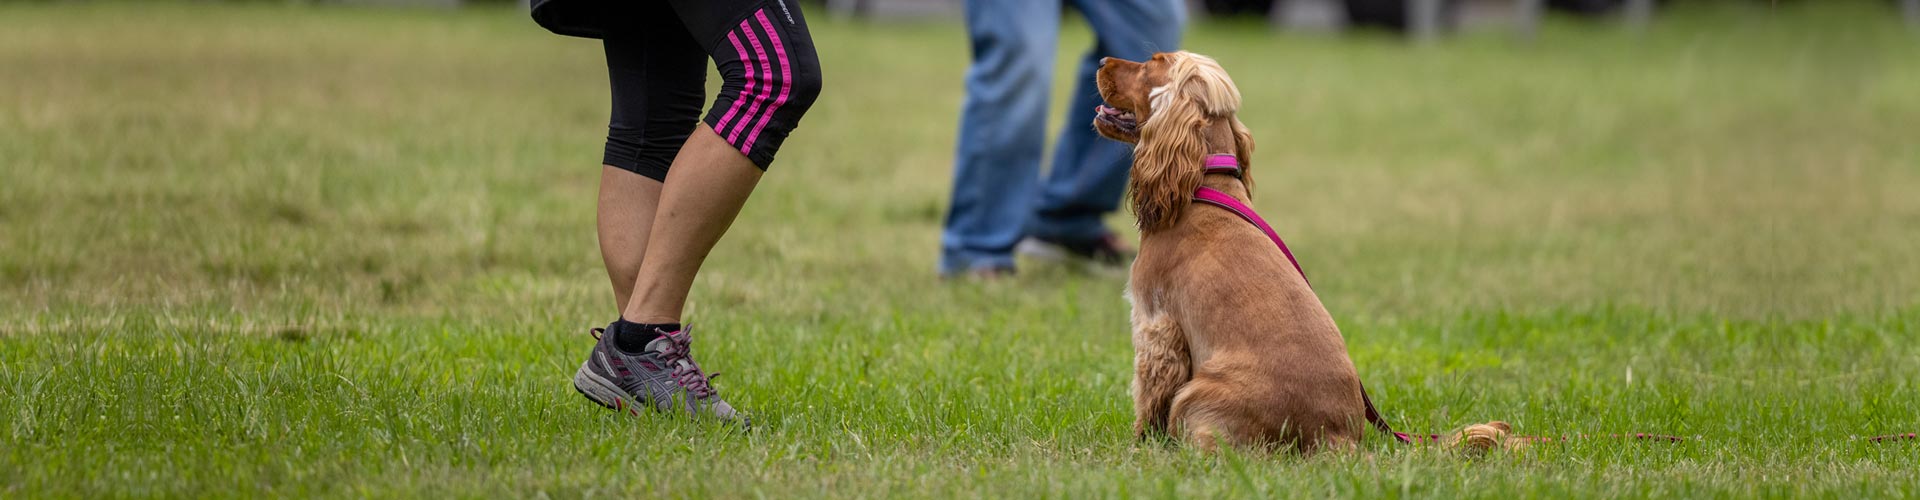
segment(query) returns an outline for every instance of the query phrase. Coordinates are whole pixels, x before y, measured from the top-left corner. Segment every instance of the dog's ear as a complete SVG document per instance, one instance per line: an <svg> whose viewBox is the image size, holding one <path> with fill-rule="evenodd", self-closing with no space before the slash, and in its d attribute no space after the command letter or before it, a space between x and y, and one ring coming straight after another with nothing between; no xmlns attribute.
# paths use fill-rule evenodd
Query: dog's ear
<svg viewBox="0 0 1920 500"><path fill-rule="evenodd" d="M1207 153L1203 132L1218 120L1231 120L1236 138L1235 151L1244 166L1251 156L1252 141L1246 127L1234 117L1242 101L1239 91L1217 62L1205 56L1182 51L1174 54L1167 70L1167 86L1154 89L1150 96L1151 114L1141 126L1129 188L1133 209L1141 231L1165 229L1175 224L1204 176L1204 157Z"/></svg>
<svg viewBox="0 0 1920 500"><path fill-rule="evenodd" d="M1254 182L1251 173L1251 160L1254 149L1254 142L1249 129L1236 117L1229 118L1232 122L1233 133L1235 137L1235 154L1241 166L1241 179L1247 189L1250 199L1254 190Z"/></svg>
<svg viewBox="0 0 1920 500"><path fill-rule="evenodd" d="M1140 139L1136 147L1128 188L1132 209L1142 231L1161 230L1172 226L1189 203L1204 174L1203 158L1206 153L1202 132L1210 122L1200 102L1193 97L1195 83L1187 79L1179 79L1156 91L1151 116L1140 126Z"/></svg>

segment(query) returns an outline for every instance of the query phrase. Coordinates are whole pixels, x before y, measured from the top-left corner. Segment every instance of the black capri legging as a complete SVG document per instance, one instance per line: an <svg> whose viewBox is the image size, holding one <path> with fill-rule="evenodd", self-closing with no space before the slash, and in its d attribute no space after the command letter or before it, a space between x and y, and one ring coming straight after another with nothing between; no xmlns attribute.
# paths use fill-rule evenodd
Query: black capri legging
<svg viewBox="0 0 1920 500"><path fill-rule="evenodd" d="M703 120L717 134L763 170L769 166L779 148L817 96L821 87L820 69L808 29L796 0L536 0L534 19L559 34L603 38L612 90L612 109L603 163L663 181L675 155L694 130L705 98L706 60L711 58L723 79L720 92Z"/></svg>

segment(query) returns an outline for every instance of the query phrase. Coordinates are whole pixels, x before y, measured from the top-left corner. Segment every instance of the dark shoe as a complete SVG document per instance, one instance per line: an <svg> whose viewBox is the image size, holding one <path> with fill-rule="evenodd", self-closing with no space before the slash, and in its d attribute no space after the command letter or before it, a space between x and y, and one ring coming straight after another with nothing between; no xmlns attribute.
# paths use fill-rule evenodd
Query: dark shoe
<svg viewBox="0 0 1920 500"><path fill-rule="evenodd" d="M1097 238L1082 240L1068 240L1030 236L1022 240L1016 247L1016 253L1038 260L1057 262L1081 261L1087 263L1093 272L1102 273L1125 270L1137 252L1125 244L1116 234L1108 233Z"/></svg>

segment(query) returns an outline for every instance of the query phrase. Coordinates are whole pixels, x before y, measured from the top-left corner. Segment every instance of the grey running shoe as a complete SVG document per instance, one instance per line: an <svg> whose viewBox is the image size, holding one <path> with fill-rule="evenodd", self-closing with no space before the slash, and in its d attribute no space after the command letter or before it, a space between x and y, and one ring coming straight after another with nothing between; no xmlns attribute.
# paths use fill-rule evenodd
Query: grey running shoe
<svg viewBox="0 0 1920 500"><path fill-rule="evenodd" d="M635 354L621 351L604 328L596 328L591 331L598 342L574 377L574 386L582 395L604 407L637 415L643 405L662 412L670 412L679 406L691 415L713 416L724 421L748 425L748 417L735 411L710 384L712 378L706 374L691 357L690 327L676 332L663 332L663 336L649 343L644 352Z"/></svg>

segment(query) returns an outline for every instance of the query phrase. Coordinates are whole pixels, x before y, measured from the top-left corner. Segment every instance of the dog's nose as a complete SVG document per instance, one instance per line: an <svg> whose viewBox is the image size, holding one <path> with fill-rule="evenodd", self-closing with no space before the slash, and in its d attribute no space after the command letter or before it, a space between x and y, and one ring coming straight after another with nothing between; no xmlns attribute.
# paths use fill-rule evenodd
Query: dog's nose
<svg viewBox="0 0 1920 500"><path fill-rule="evenodd" d="M1110 57L1102 57L1098 62L1098 67L1103 67L1107 64Z"/></svg>

